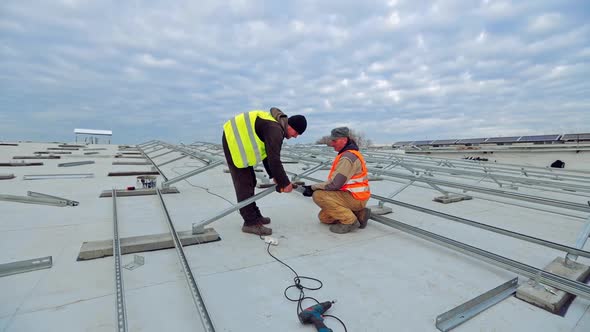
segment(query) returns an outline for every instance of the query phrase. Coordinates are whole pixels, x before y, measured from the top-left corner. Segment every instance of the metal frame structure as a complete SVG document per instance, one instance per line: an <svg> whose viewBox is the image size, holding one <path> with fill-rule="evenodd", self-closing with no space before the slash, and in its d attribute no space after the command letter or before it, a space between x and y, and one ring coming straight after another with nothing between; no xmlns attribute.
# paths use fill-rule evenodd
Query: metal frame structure
<svg viewBox="0 0 590 332"><path fill-rule="evenodd" d="M372 194L372 198L378 200L381 204L388 203L436 216L561 251L566 252L566 261L575 259L579 256L590 258L590 252L582 249L590 233L590 216L582 230L574 247L564 245L481 223L391 199L410 186L418 182L423 183L445 194L450 193L438 186L454 188L469 191L577 211L590 214L590 207L583 204L543 197L434 178L435 174L475 178L479 182L488 179L503 187L502 181L512 184L524 184L540 189L550 188L564 190L573 189L578 192L590 192L590 182L580 174L547 172L536 169L528 171L523 168L515 169L505 165L493 170L484 166L478 166L473 169L473 164L459 163L455 161L427 159L426 163L438 163L434 165L424 165L418 162L407 162L395 156L390 159L381 157L366 157L368 164L376 165L368 168L371 173L383 176L387 179L410 180L388 197ZM499 267L575 295L590 298L590 286L563 277L467 244L382 216L371 216L375 221ZM161 150L157 147L165 147L171 150L157 157L174 151L203 161L206 165L167 181L177 182L222 164L219 145L201 142L179 147L157 141L153 141L140 147L143 154L152 161L146 154ZM319 181L309 176L324 167L333 157L321 149L292 149L285 149L284 157L314 165L299 174L293 173L293 181L304 178ZM461 314L460 321L477 312L474 303L486 302L489 306L513 293L517 278L465 304L460 309L468 314ZM273 186L242 202L220 212L214 216L193 224L193 234L202 232L206 225L266 196L275 191ZM392 171L398 167L410 172L410 174ZM199 309L199 296L194 300ZM181 159L176 157L171 162ZM456 324L456 320L449 325Z"/></svg>

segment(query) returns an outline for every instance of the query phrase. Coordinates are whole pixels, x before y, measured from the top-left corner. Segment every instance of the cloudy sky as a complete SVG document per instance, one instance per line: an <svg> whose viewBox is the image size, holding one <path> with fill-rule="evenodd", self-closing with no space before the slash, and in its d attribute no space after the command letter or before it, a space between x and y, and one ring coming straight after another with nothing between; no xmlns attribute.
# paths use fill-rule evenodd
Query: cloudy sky
<svg viewBox="0 0 590 332"><path fill-rule="evenodd" d="M286 114L304 114L308 119L308 131L295 142L308 143L328 133L332 127L347 125L379 144L409 140L590 132L590 7L587 0L451 0L429 1L405 0L345 0L257 1L235 0L180 1L2 0L0 4L0 140L73 141L73 128L111 129L115 143L139 143L155 138L172 143L200 141L220 142L222 124L235 114L254 109L281 108Z"/></svg>

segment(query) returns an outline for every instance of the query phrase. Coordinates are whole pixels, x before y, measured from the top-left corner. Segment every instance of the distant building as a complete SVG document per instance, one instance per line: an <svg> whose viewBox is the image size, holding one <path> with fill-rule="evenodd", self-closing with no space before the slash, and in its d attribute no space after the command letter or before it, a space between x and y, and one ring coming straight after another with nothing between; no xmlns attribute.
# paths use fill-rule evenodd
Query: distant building
<svg viewBox="0 0 590 332"><path fill-rule="evenodd" d="M112 135L112 131L110 130L83 129L74 129L75 138L75 142L78 143L79 135L82 143L82 138L84 143L91 144L99 144L99 138L103 138L108 141L102 143L110 144L111 139Z"/></svg>

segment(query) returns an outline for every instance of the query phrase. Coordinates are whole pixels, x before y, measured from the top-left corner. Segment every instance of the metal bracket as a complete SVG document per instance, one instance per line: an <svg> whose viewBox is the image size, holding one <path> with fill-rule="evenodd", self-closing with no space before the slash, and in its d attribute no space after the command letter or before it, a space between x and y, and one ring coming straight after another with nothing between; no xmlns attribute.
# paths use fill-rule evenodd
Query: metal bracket
<svg viewBox="0 0 590 332"><path fill-rule="evenodd" d="M123 266L125 269L129 270L133 270L145 264L145 258L142 256L138 255L134 255L134 257L133 261Z"/></svg>
<svg viewBox="0 0 590 332"><path fill-rule="evenodd" d="M518 277L517 277L509 281L466 302L436 317L436 325L437 329L444 332L449 331L457 326L474 317L485 310L511 296L515 293L518 286Z"/></svg>

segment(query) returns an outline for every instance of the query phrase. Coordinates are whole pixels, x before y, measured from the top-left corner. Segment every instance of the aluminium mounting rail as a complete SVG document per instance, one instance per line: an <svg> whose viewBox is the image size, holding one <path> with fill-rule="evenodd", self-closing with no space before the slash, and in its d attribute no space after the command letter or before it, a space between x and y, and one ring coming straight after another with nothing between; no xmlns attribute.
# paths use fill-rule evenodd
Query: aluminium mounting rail
<svg viewBox="0 0 590 332"><path fill-rule="evenodd" d="M121 250L118 229L117 209L116 198L116 190L112 189L113 207L113 251L115 274L116 304L117 329L119 332L123 332L127 331L127 316L125 302L123 279L121 267Z"/></svg>
<svg viewBox="0 0 590 332"><path fill-rule="evenodd" d="M539 207L524 204L520 204L518 200L514 202L498 199L491 197L479 195L480 194L469 193L469 196L487 201L516 206L541 212L545 212L562 216L565 216L577 219L587 219L586 215L582 216L573 211L575 213L569 213L566 211L546 209ZM401 179L400 180L393 178L389 177L383 179L386 181L399 183L405 187L409 184ZM418 184L412 183L413 186L419 188L432 189L432 186L425 184ZM398 195L401 191L407 188L401 188L401 190L395 190L397 191L391 195L395 196ZM466 194L457 192L449 191L449 194L464 195ZM383 202L378 202L378 204L381 208L383 206ZM392 196L390 195L387 197L392 198Z"/></svg>
<svg viewBox="0 0 590 332"><path fill-rule="evenodd" d="M171 219L160 190L156 187L156 191L169 227L170 232L179 258L189 287L191 292L194 303L198 311L202 323L205 330L214 332L215 328L208 312L204 301L187 259L177 232Z"/></svg>
<svg viewBox="0 0 590 332"><path fill-rule="evenodd" d="M508 281L446 312L437 316L435 325L440 331L445 332L449 331L477 315L487 309L513 295L516 291L518 287L518 276Z"/></svg>
<svg viewBox="0 0 590 332"><path fill-rule="evenodd" d="M381 175L388 176L410 180L414 180L417 182L429 183L441 186L449 187L492 195L521 200L539 204L549 205L557 207L589 213L590 213L590 207L583 204L531 195L503 190L467 184L458 183L444 180L429 178L418 178L417 176L393 172L385 170L371 169L371 172L378 173Z"/></svg>
<svg viewBox="0 0 590 332"><path fill-rule="evenodd" d="M48 256L39 258L21 261L0 264L0 277L33 271L41 269L47 269L52 267L52 256Z"/></svg>
<svg viewBox="0 0 590 332"><path fill-rule="evenodd" d="M262 198L276 191L276 185L271 186L273 187L269 187L263 191L224 210L214 216L196 223L193 223L192 228L192 234L198 234L204 232L204 226L205 226L233 212L241 208Z"/></svg>
<svg viewBox="0 0 590 332"><path fill-rule="evenodd" d="M158 166L143 149L144 148L139 148L142 155L148 160L164 179L166 181L168 181L168 179L164 173L162 172Z"/></svg>
<svg viewBox="0 0 590 332"><path fill-rule="evenodd" d="M488 173L492 171L497 175L509 177L504 180L522 179L516 182L532 183L538 180L534 179L549 179L548 184L560 187L560 181L565 180L572 181L574 185L580 185L586 183L581 190L588 190L588 177L583 175L588 173L586 172L568 171L537 167L508 164L502 165L494 163L480 164L475 164L471 161L464 161L457 159L448 159L440 158L434 159L430 157L416 156L410 156L402 154L389 154L372 150L365 150L365 159L367 162L388 163L396 162L397 165L403 166L404 164L417 169L425 169L426 173L438 170L444 173L448 173L469 172L471 176L481 172ZM316 153L322 155L326 155L326 151L315 149ZM299 148L294 148L289 151L297 150ZM516 175L525 177L513 177ZM560 180L556 183L554 180Z"/></svg>
<svg viewBox="0 0 590 332"><path fill-rule="evenodd" d="M215 161L205 160L203 157L196 153L187 149L183 148L176 147L163 142L158 143L165 148L171 149L171 151L176 151L182 153L186 155L172 160L175 161L183 158L187 156L191 156L204 162L206 165L202 167L197 169L178 176L172 179L168 179L162 172L158 166L172 162L170 161L166 162L160 165L157 165L142 149L141 151L144 155L156 168L165 179L165 180L162 184L162 188L167 188L172 184L183 180L223 164L225 162L221 160Z"/></svg>
<svg viewBox="0 0 590 332"><path fill-rule="evenodd" d="M460 183L444 180L424 177L420 178L414 175L396 172L384 169L380 169L372 167L367 167L368 171L376 175L384 175L409 180L413 180L431 185L431 184L461 189L463 190L476 192L526 201L538 204L550 205L562 208L575 210L590 213L590 207L586 205L582 204L530 195L497 189L467 184ZM302 160L313 161L315 159L303 157ZM316 158L314 162L318 162Z"/></svg>
<svg viewBox="0 0 590 332"><path fill-rule="evenodd" d="M460 217L429 209L391 199L386 197L374 194L371 194L371 198L379 200L421 212L462 223L467 225L476 227L493 232L522 240L565 252L572 255L577 255L590 258L590 252L585 251L580 248L568 246L519 233L481 223ZM322 182L318 179L305 175L298 175L298 177L305 178L313 181Z"/></svg>
<svg viewBox="0 0 590 332"><path fill-rule="evenodd" d="M188 178L223 164L222 160L217 162L209 163L211 164L196 169L187 173L178 176L162 183L162 188L167 188L172 184Z"/></svg>
<svg viewBox="0 0 590 332"><path fill-rule="evenodd" d="M549 205L570 210L580 211L586 213L590 213L590 206L583 204L531 195L503 190L461 183L438 179L422 177L403 173L389 171L389 170L367 167L368 171L374 174L409 180L412 181L425 183L429 185L435 185L460 189L467 191L477 192L497 196L531 202L536 204ZM318 162L320 160L306 157L298 157L302 160L314 162Z"/></svg>
<svg viewBox="0 0 590 332"><path fill-rule="evenodd" d="M451 162L455 165L461 165L466 168L479 169L485 167L497 170L503 170L521 173L523 171L530 174L536 174L549 176L553 178L566 177L572 177L574 178L583 176L587 177L590 171L576 170L553 168L549 167L531 166L529 165L525 166L517 164L508 163L486 162L483 163L472 160L459 159L424 156L418 156L402 154L387 154L386 157L394 156L400 159L415 160L415 161L436 163L441 162Z"/></svg>
<svg viewBox="0 0 590 332"><path fill-rule="evenodd" d="M66 206L76 206L80 203L68 199L49 195L35 192L28 191L27 196L5 195L0 195L0 200L31 204L38 204L63 207Z"/></svg>
<svg viewBox="0 0 590 332"><path fill-rule="evenodd" d="M590 187L586 184L580 184L580 181L565 183L562 181L549 180L543 179L534 179L530 177L521 177L513 175L509 175L496 173L492 173L489 169L484 167L484 170L473 170L452 168L430 165L424 165L419 163L403 161L400 157L398 164L398 166L408 169L412 169L414 174L418 170L429 173L433 172L451 175L463 175L473 177L480 177L484 175L493 176L494 179L504 181L529 185L542 186L548 188L552 188L574 190L582 192L590 192ZM368 162L392 162L391 160L383 158L364 158Z"/></svg>
<svg viewBox="0 0 590 332"><path fill-rule="evenodd" d="M80 202L72 200L71 200L64 198L36 192L31 191L27 191L27 196L37 198L51 199L62 202L65 202L65 205L72 206L78 206Z"/></svg>
<svg viewBox="0 0 590 332"><path fill-rule="evenodd" d="M590 286L534 267L493 253L449 238L406 224L396 220L377 215L370 217L374 220L383 224L426 240L460 252L467 255L495 265L499 267L530 278L535 278L539 282L556 288L575 295L590 299Z"/></svg>

